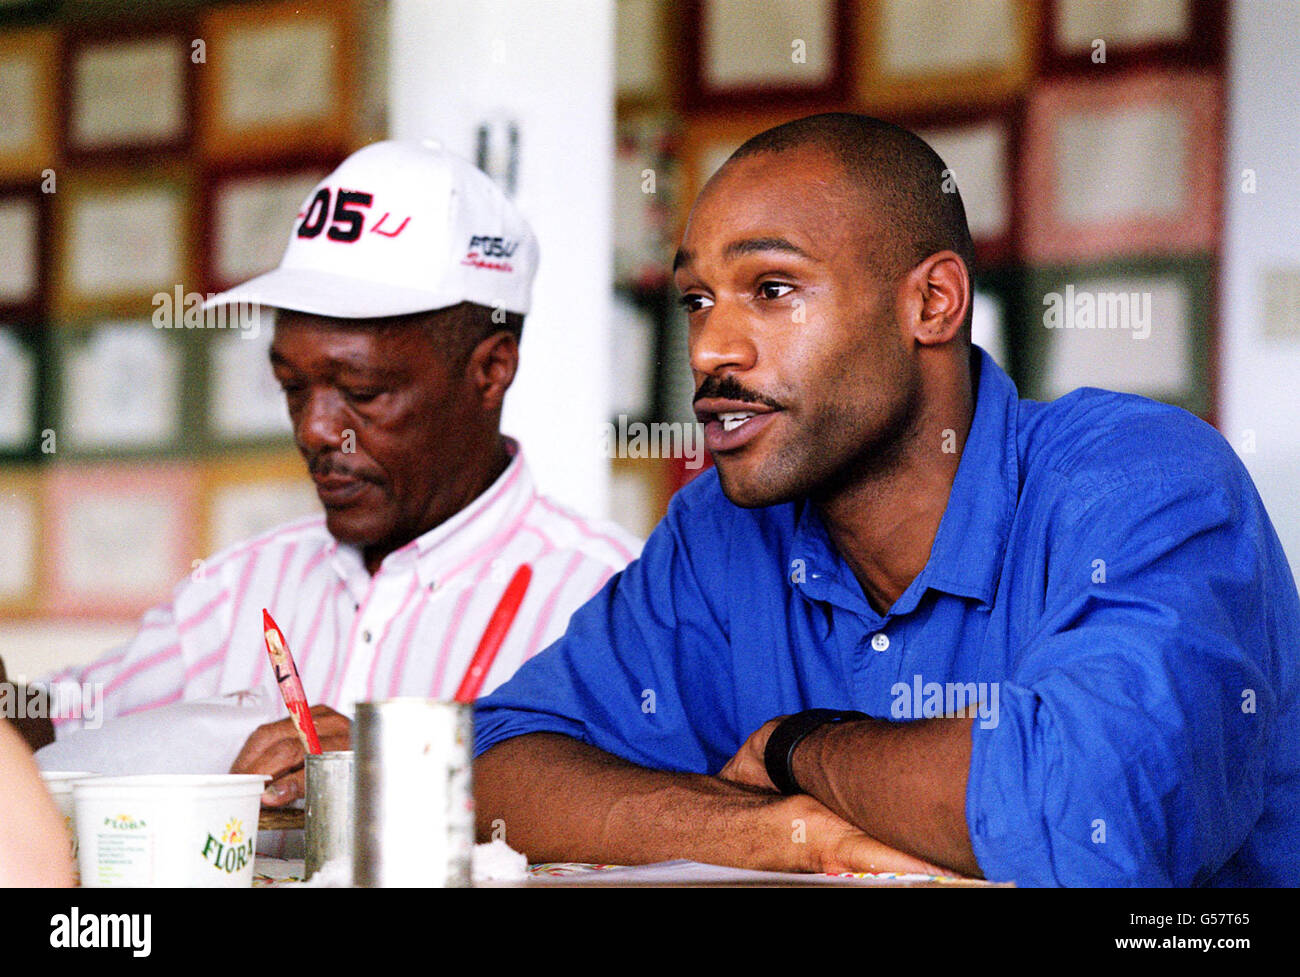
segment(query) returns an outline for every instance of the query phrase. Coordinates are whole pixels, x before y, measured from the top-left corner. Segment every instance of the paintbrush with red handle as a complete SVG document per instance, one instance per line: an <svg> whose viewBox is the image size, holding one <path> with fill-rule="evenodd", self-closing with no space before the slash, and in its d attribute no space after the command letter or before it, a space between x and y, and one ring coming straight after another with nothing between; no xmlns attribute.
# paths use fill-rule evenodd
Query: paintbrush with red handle
<svg viewBox="0 0 1300 977"><path fill-rule="evenodd" d="M264 609L264 634L267 650L278 685L305 751L311 754L320 754L322 749L299 674L282 633L266 609Z"/></svg>
<svg viewBox="0 0 1300 977"><path fill-rule="evenodd" d="M526 563L518 567L508 584L485 629L475 653L455 695L455 702L470 703L476 699L486 676L520 608L532 576L531 566Z"/></svg>

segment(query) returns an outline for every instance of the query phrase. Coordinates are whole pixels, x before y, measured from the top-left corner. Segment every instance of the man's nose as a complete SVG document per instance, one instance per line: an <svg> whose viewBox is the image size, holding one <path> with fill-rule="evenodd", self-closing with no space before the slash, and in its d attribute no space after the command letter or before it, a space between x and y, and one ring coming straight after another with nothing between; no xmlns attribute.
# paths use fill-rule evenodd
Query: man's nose
<svg viewBox="0 0 1300 977"><path fill-rule="evenodd" d="M748 318L743 311L719 300L708 313L691 326L688 339L691 368L697 373L711 375L732 371L747 371L756 364L757 348Z"/></svg>
<svg viewBox="0 0 1300 977"><path fill-rule="evenodd" d="M301 448L311 456L327 449L337 449L341 446L347 426L343 401L336 391L322 390L310 393L299 408L294 419L294 429L295 439Z"/></svg>

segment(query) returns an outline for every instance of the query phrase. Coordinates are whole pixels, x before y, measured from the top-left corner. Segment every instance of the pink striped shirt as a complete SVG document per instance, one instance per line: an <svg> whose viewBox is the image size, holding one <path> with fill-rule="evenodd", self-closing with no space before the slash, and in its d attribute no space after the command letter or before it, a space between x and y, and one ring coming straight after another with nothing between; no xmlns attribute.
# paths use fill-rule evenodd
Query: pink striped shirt
<svg viewBox="0 0 1300 977"><path fill-rule="evenodd" d="M323 703L351 716L355 702L404 695L452 698L490 617L516 568L525 561L533 565L532 583L480 692L485 695L508 678L521 664L562 634L571 614L639 553L640 542L613 524L587 520L538 494L520 450L505 471L485 493L449 520L391 554L372 578L357 548L333 540L321 515L291 522L215 555L174 590L172 602L147 612L137 635L128 645L91 664L50 676L48 680L103 683L105 719L168 704L257 688L278 697L263 640L261 610L266 606L286 636L311 704ZM61 732L78 725L76 720L56 721Z"/></svg>

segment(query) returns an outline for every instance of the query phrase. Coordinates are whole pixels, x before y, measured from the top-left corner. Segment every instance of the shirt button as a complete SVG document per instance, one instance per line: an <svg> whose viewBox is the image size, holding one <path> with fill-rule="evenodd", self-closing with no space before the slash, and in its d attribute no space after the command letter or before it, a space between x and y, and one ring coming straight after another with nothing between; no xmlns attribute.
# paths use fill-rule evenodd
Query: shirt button
<svg viewBox="0 0 1300 977"><path fill-rule="evenodd" d="M878 652L884 652L890 647L890 638L883 632L876 632L871 639L871 647Z"/></svg>
<svg viewBox="0 0 1300 977"><path fill-rule="evenodd" d="M363 631L362 635L364 643L370 643L372 638L371 631L367 629Z"/></svg>

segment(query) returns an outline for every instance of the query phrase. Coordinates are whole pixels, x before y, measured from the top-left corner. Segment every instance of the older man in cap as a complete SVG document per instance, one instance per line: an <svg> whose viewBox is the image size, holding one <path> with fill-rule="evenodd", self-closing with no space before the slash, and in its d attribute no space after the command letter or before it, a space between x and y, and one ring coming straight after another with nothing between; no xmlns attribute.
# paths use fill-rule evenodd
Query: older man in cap
<svg viewBox="0 0 1300 977"><path fill-rule="evenodd" d="M515 569L527 562L533 572L517 616L481 687L487 693L563 631L570 614L634 556L640 544L614 526L587 520L537 493L520 446L499 431L502 402L518 368L520 334L538 258L537 239L512 204L482 171L436 145L389 141L358 150L314 190L298 216L280 267L208 301L277 309L270 363L286 398L294 434L324 510L227 549L206 561L203 573L176 586L170 601L148 612L134 641L90 665L50 679L103 684L105 717L122 717L172 704L257 689L283 713L263 642L262 608L268 608L291 646L325 749L347 749L353 704L399 694L451 698ZM257 727L236 757L234 771L271 774L266 803L285 804L303 793L302 749L288 719Z"/></svg>

